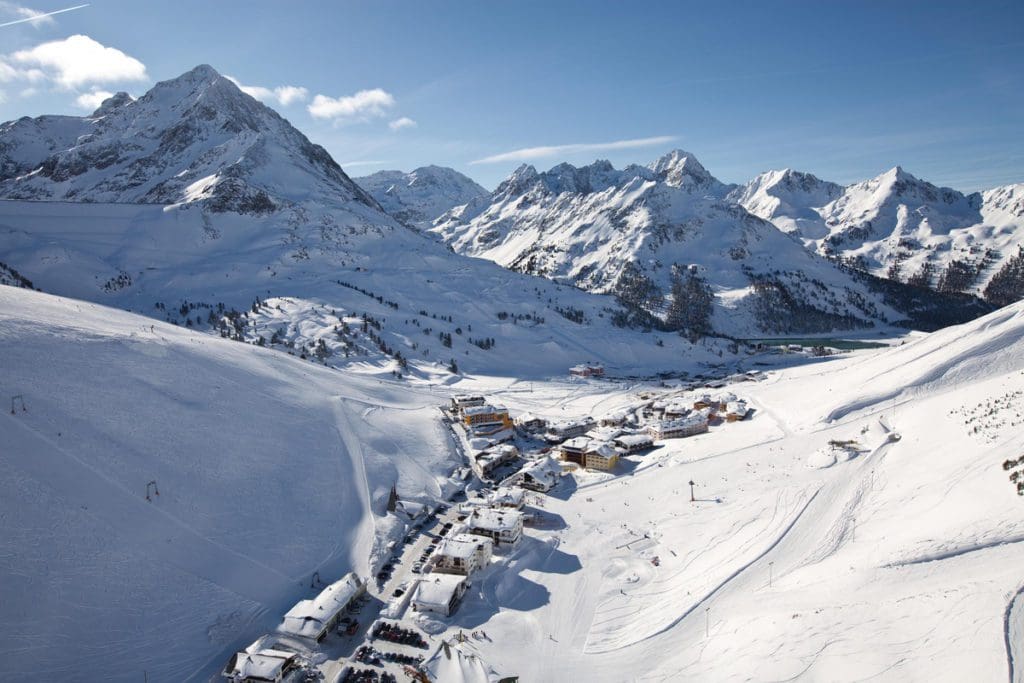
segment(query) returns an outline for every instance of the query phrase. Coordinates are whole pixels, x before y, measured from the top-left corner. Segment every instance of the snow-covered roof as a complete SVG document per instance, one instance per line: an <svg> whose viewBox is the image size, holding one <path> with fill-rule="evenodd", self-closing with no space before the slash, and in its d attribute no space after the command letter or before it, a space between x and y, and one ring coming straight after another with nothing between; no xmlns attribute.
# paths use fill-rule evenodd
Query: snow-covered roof
<svg viewBox="0 0 1024 683"><path fill-rule="evenodd" d="M467 522L471 528L477 528L495 532L514 529L521 524L523 515L519 511L507 509L479 508L473 512Z"/></svg>
<svg viewBox="0 0 1024 683"><path fill-rule="evenodd" d="M562 448L582 451L586 450L589 445L591 440L588 437L580 436L569 439L562 444Z"/></svg>
<svg viewBox="0 0 1024 683"><path fill-rule="evenodd" d="M525 499L526 492L519 488L509 487L502 486L498 488L488 496L489 502L494 505L513 505L517 506L521 505Z"/></svg>
<svg viewBox="0 0 1024 683"><path fill-rule="evenodd" d="M483 404L483 405L464 407L463 414L467 416L484 414L507 413L507 409L503 406L499 405Z"/></svg>
<svg viewBox="0 0 1024 683"><path fill-rule="evenodd" d="M599 455L606 458L610 458L618 455L618 451L610 444L606 442L600 443L593 443L593 441L587 451L587 452Z"/></svg>
<svg viewBox="0 0 1024 683"><path fill-rule="evenodd" d="M625 434L620 436L616 437L616 441L626 446L635 446L654 443L649 435L643 434Z"/></svg>
<svg viewBox="0 0 1024 683"><path fill-rule="evenodd" d="M452 598L456 593L461 585L465 583L465 577L459 575L449 574L431 573L419 582L414 600L420 604L441 606L446 609Z"/></svg>
<svg viewBox="0 0 1024 683"><path fill-rule="evenodd" d="M679 428L685 428L708 423L708 417L705 413L698 411L685 417L673 420L663 421L657 424L658 428L663 431Z"/></svg>
<svg viewBox="0 0 1024 683"><path fill-rule="evenodd" d="M264 649L253 652L240 652L236 654L225 673L238 679L276 681L284 668L296 657L296 653L270 649Z"/></svg>
<svg viewBox="0 0 1024 683"><path fill-rule="evenodd" d="M346 607L362 588L362 583L354 573L350 573L338 581L328 586L314 599L300 601L287 612L278 628L280 632L311 638L318 637L327 623Z"/></svg>
<svg viewBox="0 0 1024 683"><path fill-rule="evenodd" d="M465 533L458 533L444 541L436 552L437 556L446 556L467 559L473 555L481 545L493 545L491 539L477 535Z"/></svg>
<svg viewBox="0 0 1024 683"><path fill-rule="evenodd" d="M747 411L747 406L745 402L741 401L732 401L727 404L726 409L728 413L739 415L745 415Z"/></svg>

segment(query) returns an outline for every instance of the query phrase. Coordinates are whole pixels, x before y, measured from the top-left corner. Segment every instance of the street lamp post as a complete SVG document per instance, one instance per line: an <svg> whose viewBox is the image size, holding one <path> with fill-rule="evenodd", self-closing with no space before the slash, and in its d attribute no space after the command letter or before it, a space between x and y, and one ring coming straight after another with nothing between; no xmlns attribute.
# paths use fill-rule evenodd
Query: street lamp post
<svg viewBox="0 0 1024 683"><path fill-rule="evenodd" d="M690 479L689 484L691 491L691 502L695 502L694 489L695 483L692 479L691 481Z"/></svg>

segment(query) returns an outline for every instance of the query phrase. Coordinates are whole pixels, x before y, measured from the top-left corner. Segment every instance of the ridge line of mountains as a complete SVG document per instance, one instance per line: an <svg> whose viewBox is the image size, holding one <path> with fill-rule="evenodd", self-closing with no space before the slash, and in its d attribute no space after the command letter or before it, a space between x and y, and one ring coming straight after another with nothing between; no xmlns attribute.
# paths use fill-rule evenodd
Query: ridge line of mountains
<svg viewBox="0 0 1024 683"><path fill-rule="evenodd" d="M794 171L766 172L744 186L726 185L710 174L692 154L675 149L649 165L616 169L604 160L581 168L562 163L544 173L524 164L490 193L455 170L428 165L409 173L385 171L352 180L325 150L206 64L161 83L137 99L118 92L90 115L26 117L0 125L0 199L0 264L45 290L144 311L156 302L223 301L242 306L267 292L330 298L322 283L342 279L381 298L422 297L425 283L446 272L465 273L462 292L495 275L478 258L535 278L504 280L503 313L537 303L538 291L558 293L539 301L565 318L614 327L680 333L692 342L710 334L741 338L909 327L932 329L972 318L1022 296L1024 257L1020 257L1021 184L968 195L922 182L898 168L846 188ZM77 209L47 217L46 202L63 202ZM385 277L403 264L401 280ZM457 299L450 289L435 295Z"/></svg>

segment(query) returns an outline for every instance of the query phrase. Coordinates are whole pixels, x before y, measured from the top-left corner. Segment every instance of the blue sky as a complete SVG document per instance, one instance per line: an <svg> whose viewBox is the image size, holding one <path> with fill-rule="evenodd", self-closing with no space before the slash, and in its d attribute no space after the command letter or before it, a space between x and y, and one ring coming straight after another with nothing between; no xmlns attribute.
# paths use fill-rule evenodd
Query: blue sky
<svg viewBox="0 0 1024 683"><path fill-rule="evenodd" d="M429 163L452 166L491 188L523 161L545 169L565 160L580 165L605 157L617 165L648 162L675 146L691 151L721 181L742 182L764 170L791 166L843 184L865 179L898 164L921 178L968 191L1024 180L1024 2L842 2L532 2L297 2L131 2L96 0L84 7L44 19L0 27L0 120L45 113L86 114L104 93L125 90L139 96L151 85L205 62L239 81L330 152L354 177L385 168L409 169ZM77 2L0 2L0 24L78 5Z"/></svg>

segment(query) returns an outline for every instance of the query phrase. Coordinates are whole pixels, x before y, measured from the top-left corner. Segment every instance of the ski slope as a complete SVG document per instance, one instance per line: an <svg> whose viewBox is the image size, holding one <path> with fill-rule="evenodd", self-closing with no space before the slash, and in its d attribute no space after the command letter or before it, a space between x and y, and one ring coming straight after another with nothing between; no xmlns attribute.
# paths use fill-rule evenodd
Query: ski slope
<svg viewBox="0 0 1024 683"><path fill-rule="evenodd" d="M365 576L390 527L383 508L392 483L410 500L437 496L455 462L436 418L436 397L379 381L346 374L275 352L198 333L106 307L0 286L0 386L6 406L11 395L23 395L26 409L0 415L0 458L5 474L0 485L0 581L4 597L0 613L0 680L139 680L144 674L154 681L205 680L222 666L232 649L272 628L294 601L309 596L313 571L328 579L353 570ZM147 482L154 480L160 493L147 502Z"/></svg>

